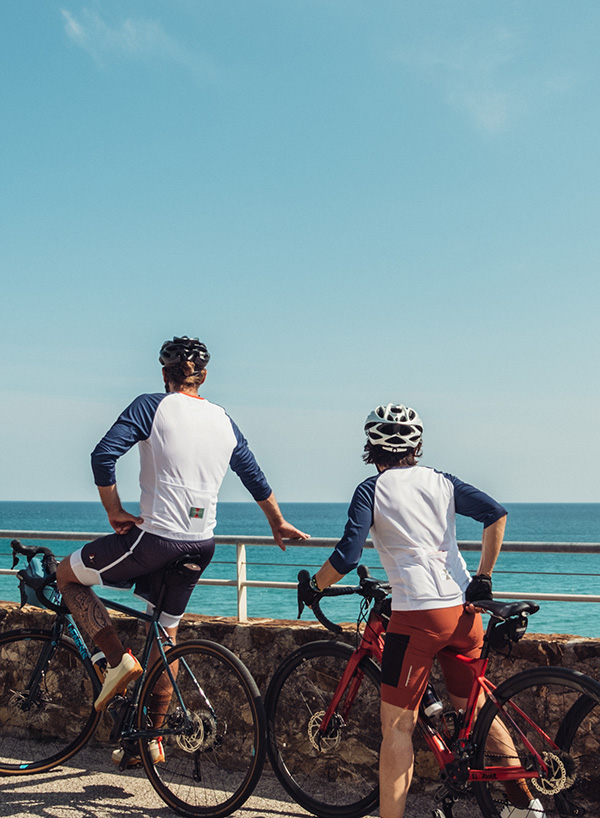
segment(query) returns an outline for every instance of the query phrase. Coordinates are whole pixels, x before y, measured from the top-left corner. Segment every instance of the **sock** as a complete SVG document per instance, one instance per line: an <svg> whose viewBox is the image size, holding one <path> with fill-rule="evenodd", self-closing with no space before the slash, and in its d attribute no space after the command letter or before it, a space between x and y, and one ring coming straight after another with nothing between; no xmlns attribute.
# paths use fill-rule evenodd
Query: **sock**
<svg viewBox="0 0 600 818"><path fill-rule="evenodd" d="M524 809L528 806L533 797L528 787L525 779L504 781L503 784L507 796L511 804L517 808Z"/></svg>
<svg viewBox="0 0 600 818"><path fill-rule="evenodd" d="M100 650L104 652L109 666L113 668L119 664L125 652L125 650L113 626L106 626L94 635L94 641Z"/></svg>

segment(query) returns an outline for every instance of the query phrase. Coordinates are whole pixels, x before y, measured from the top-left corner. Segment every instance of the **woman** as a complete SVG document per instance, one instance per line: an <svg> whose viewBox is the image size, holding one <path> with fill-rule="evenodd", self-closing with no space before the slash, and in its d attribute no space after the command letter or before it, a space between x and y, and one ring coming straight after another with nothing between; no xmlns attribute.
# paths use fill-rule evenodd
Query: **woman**
<svg viewBox="0 0 600 818"><path fill-rule="evenodd" d="M366 442L363 460L377 467L377 473L358 485L351 502L344 534L330 557L302 590L309 606L321 592L357 566L369 532L392 587L392 614L387 632L382 662L381 709L382 737L380 764L381 818L402 818L413 769L412 733L416 724L418 707L426 687L433 659L445 647L470 658L479 656L483 641L482 618L470 602L491 597L491 575L502 544L507 511L488 495L452 475L416 465L422 449L422 421L414 410L401 404L390 404L373 409L365 422ZM455 513L471 517L483 524L481 558L476 576L472 580L456 543ZM464 709L473 678L464 675L464 667L446 651L438 657L454 707ZM525 782L512 782L507 791L510 802L502 811L503 818L545 818L541 803L532 797Z"/></svg>

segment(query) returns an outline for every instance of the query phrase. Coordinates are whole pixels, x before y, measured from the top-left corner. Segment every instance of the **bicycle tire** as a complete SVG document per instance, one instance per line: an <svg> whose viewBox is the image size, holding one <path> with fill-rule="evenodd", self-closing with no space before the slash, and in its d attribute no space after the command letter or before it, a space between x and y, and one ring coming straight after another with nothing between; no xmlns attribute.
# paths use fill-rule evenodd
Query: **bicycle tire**
<svg viewBox="0 0 600 818"><path fill-rule="evenodd" d="M238 809L252 793L261 775L266 751L266 721L262 699L255 681L243 662L224 646L205 640L191 640L173 648L166 653L169 664L178 663L173 671L180 694L191 717L193 730L185 732L183 712L176 695L172 695L164 725L163 746L166 760L157 766L153 764L147 740L139 743L142 763L152 785L161 798L177 813L188 816L226 816ZM143 729L151 723L150 713L152 691L164 672L164 665L159 661L152 668L141 692L137 726Z"/></svg>
<svg viewBox="0 0 600 818"><path fill-rule="evenodd" d="M552 770L548 776L528 780L527 785L532 797L538 799L543 808L545 818L594 818L600 814L600 683L577 671L561 668L537 668L517 674L503 683L493 693L501 707L500 711L492 700L488 700L481 710L474 728L473 741L477 749L474 758L474 767L479 769L502 764L501 758L515 757L512 751L501 753L497 743L495 748L490 734L501 721L510 734L521 762L533 766L533 759L515 728L506 717L508 712L537 751L542 754ZM504 818L511 815L511 806L524 807L513 790L511 803L506 789L499 781L473 782L473 789L484 818ZM547 735L542 737L528 722L527 717ZM526 717L516 713L515 704ZM530 810L531 818L536 814Z"/></svg>
<svg viewBox="0 0 600 818"><path fill-rule="evenodd" d="M360 818L377 807L379 800L378 768L381 739L380 724L380 668L371 658L364 658L357 668L363 677L349 712L343 720L338 711L334 714L325 744L317 745L317 729L353 652L350 646L341 642L320 641L305 645L294 652L277 669L270 683L265 700L268 729L268 755L278 780L297 803L320 818Z"/></svg>
<svg viewBox="0 0 600 818"><path fill-rule="evenodd" d="M94 709L94 689L91 675L70 637L62 636L37 688L32 701L28 702L31 678L42 651L51 647L55 638L52 632L34 629L8 632L0 635L0 771L0 775L22 775L43 772L61 764L81 750L92 736L101 717Z"/></svg>

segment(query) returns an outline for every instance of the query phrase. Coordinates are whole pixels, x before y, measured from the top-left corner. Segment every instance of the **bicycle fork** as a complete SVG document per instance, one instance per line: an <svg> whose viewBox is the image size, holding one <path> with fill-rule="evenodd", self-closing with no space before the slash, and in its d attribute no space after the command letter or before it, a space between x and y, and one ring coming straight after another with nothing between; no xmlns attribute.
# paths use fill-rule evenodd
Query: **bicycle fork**
<svg viewBox="0 0 600 818"><path fill-rule="evenodd" d="M64 624L59 620L57 620L52 631L52 639L44 644L38 656L34 667L23 691L12 691L14 697L18 698L18 706L24 712L28 712L33 706L40 706L44 703L42 689L45 680L46 670L55 655L64 631Z"/></svg>
<svg viewBox="0 0 600 818"><path fill-rule="evenodd" d="M347 715L352 706L361 684L364 674L359 666L361 659L368 654L359 648L351 656L316 732L315 739L319 749L332 730L345 726ZM343 707L338 711L338 707L345 695Z"/></svg>

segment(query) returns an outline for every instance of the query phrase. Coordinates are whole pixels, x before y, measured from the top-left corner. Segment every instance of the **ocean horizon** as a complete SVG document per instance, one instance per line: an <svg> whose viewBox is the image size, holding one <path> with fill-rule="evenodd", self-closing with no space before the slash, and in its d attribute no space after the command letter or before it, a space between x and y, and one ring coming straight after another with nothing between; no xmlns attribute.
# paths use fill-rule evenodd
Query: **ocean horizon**
<svg viewBox="0 0 600 818"><path fill-rule="evenodd" d="M494 574L494 595L502 599L502 591L526 594L535 592L583 594L598 594L600 587L600 554L556 554L503 552L499 557ZM505 541L510 542L556 542L579 543L600 542L600 503L504 503L509 513ZM105 513L99 502L54 502L2 501L0 505L0 529L6 531L111 532ZM248 578L295 582L298 570L305 567L311 570L319 566L329 554L327 549L290 546L284 553L274 547L249 546L248 551ZM539 633L567 633L583 636L600 637L600 603L574 603L542 602L538 613L531 619L529 631ZM280 506L287 520L314 537L340 538L346 519L347 503L323 503L281 502ZM270 530L261 509L253 502L221 502L218 507L217 535L270 536ZM248 593L248 613L251 618L297 618L296 592L290 590L249 588ZM237 615L235 588L198 587L190 600L188 612L225 616ZM235 578L235 546L218 545L213 561L205 573L205 578ZM328 616L337 621L354 621L358 610L358 599L351 598L326 601ZM480 540L482 526L469 518L457 517L458 540ZM13 576L0 576L0 600L19 601L17 582ZM58 556L64 556L81 546L81 542L53 540L48 543ZM383 576L377 553L366 548L361 561L372 569L375 576ZM143 605L129 593L103 589L102 594L136 607ZM10 568L10 547L8 539L0 541L0 568ZM464 556L470 571L476 570L479 557L477 552L465 552ZM126 508L135 514L138 509L138 503L125 503ZM355 582L356 574L349 574L347 582ZM313 615L309 612L304 612L305 620Z"/></svg>

